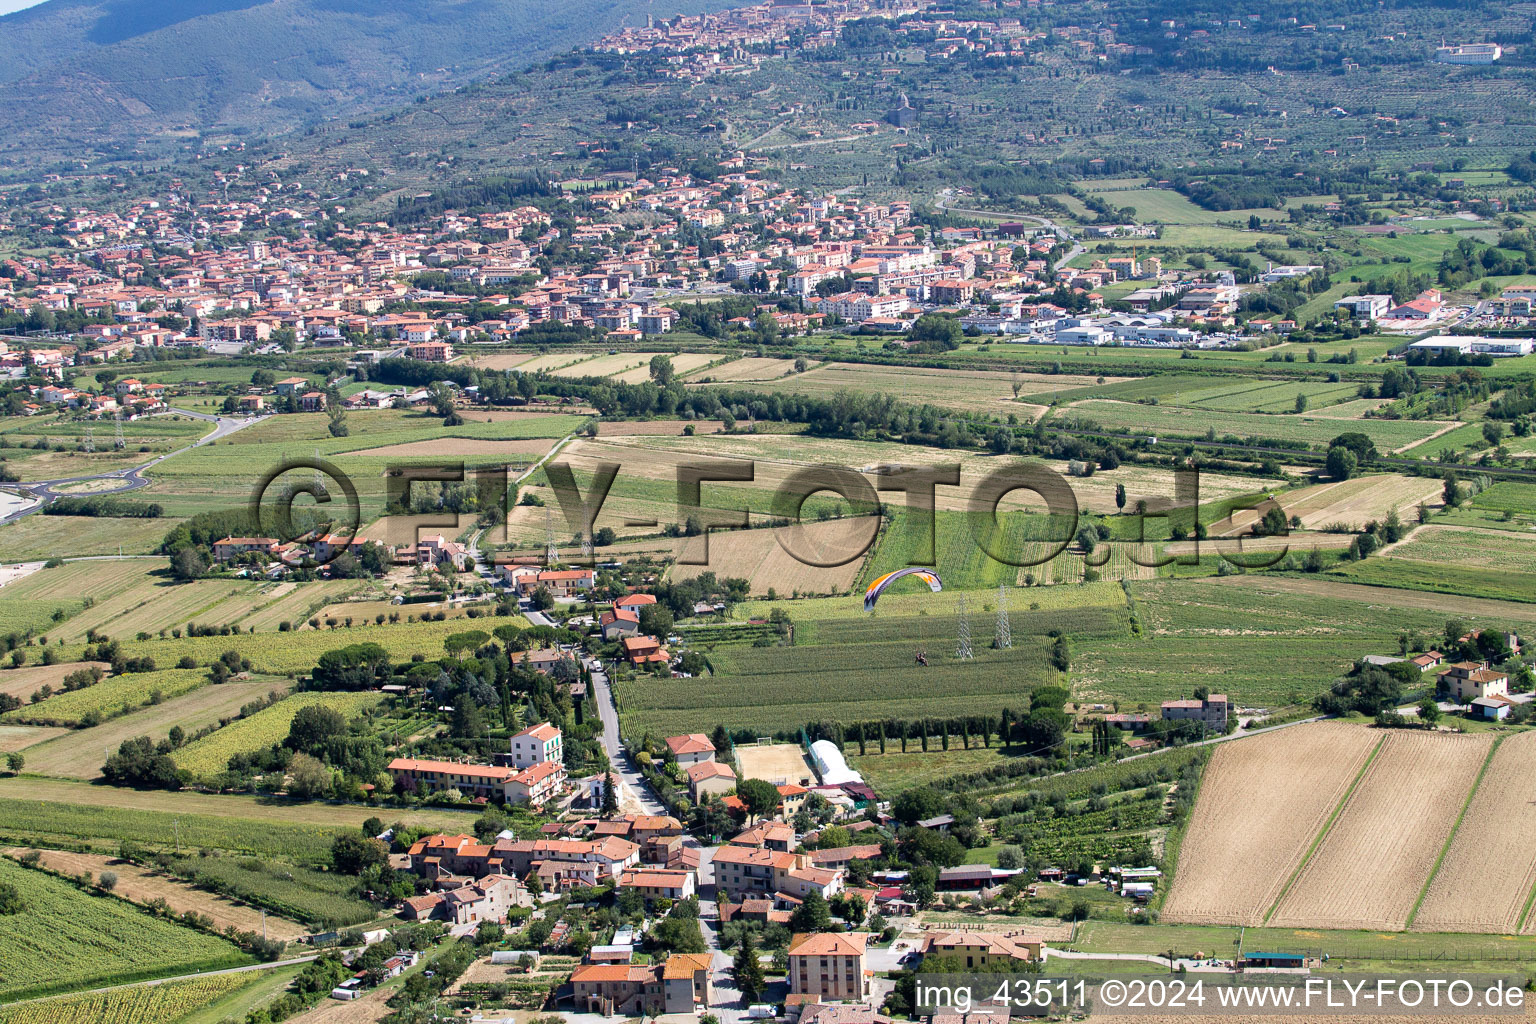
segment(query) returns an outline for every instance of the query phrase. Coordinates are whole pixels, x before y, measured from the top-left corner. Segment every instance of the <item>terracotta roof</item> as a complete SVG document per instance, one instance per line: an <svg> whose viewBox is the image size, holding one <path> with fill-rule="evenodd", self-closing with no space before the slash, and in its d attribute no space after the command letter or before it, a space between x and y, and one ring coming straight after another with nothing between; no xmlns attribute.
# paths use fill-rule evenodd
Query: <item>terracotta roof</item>
<svg viewBox="0 0 1536 1024"><path fill-rule="evenodd" d="M672 753L677 756L708 752L715 752L716 748L708 737L703 734L696 733L678 736L668 737L665 742Z"/></svg>
<svg viewBox="0 0 1536 1024"><path fill-rule="evenodd" d="M853 933L820 933L798 934L793 937L788 948L788 956L831 956L836 955L851 956L864 954L868 933L851 932Z"/></svg>

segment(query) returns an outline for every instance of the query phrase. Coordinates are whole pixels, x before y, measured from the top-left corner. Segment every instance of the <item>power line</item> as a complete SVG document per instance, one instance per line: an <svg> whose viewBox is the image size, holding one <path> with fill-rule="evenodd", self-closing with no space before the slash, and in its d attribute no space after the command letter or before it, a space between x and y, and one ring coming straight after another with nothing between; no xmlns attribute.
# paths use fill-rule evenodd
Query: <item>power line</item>
<svg viewBox="0 0 1536 1024"><path fill-rule="evenodd" d="M1005 585L1000 583L998 589L997 620L993 645L996 649L1002 650L1011 649L1013 645L1007 600L1007 594Z"/></svg>
<svg viewBox="0 0 1536 1024"><path fill-rule="evenodd" d="M974 659L971 630L965 596L961 594L956 601L957 635L957 644L955 655L957 659L965 660Z"/></svg>

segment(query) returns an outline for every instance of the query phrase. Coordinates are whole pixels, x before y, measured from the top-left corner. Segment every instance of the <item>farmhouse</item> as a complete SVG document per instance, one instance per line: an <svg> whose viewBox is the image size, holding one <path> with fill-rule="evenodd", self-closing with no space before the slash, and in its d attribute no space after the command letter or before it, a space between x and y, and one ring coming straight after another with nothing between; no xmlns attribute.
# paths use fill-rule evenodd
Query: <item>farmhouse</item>
<svg viewBox="0 0 1536 1024"><path fill-rule="evenodd" d="M1168 701L1161 704L1161 716L1164 721L1202 721L1208 730L1225 733L1230 711L1230 702L1225 694L1213 694L1201 699Z"/></svg>
<svg viewBox="0 0 1536 1024"><path fill-rule="evenodd" d="M1508 696L1508 674L1487 668L1486 663L1462 662L1452 665L1438 676L1440 687L1449 695L1462 703L1489 696Z"/></svg>
<svg viewBox="0 0 1536 1024"><path fill-rule="evenodd" d="M533 906L533 898L515 878L504 875L487 875L474 883L445 892L431 893L403 901L402 916L409 920L442 919L454 925L482 921L504 921L509 908L515 906Z"/></svg>
<svg viewBox="0 0 1536 1024"><path fill-rule="evenodd" d="M222 562L246 553L257 552L268 555L276 555L281 543L275 538L227 537L214 543L213 554L215 560Z"/></svg>
<svg viewBox="0 0 1536 1024"><path fill-rule="evenodd" d="M1044 940L1037 937L1011 937L999 934L967 931L933 934L927 938L923 947L924 956L963 959L965 970L981 969L986 970L992 967L1013 965L1041 959Z"/></svg>

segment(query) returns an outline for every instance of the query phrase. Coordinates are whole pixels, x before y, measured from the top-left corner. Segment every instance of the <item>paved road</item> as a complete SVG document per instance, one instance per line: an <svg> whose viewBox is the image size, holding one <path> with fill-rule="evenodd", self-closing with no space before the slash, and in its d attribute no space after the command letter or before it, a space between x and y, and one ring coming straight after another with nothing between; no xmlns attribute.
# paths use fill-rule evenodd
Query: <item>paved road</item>
<svg viewBox="0 0 1536 1024"><path fill-rule="evenodd" d="M612 768L619 776L622 785L647 814L663 815L668 812L639 771L622 742L619 729L619 719L610 681L599 660L589 658L586 663L592 682L593 697L596 703L602 725L602 744Z"/></svg>
<svg viewBox="0 0 1536 1024"><path fill-rule="evenodd" d="M121 485L104 490L91 491L92 495L116 494L143 488L151 482L142 473L162 462L190 450L216 441L259 421L259 417L223 417L173 408L169 412L215 424L212 431L193 443L156 457L136 466L109 472L18 484L20 489L39 499L39 503L0 518L0 525L14 521L38 511L54 499L64 495L57 489L65 485L95 480L121 481Z"/></svg>

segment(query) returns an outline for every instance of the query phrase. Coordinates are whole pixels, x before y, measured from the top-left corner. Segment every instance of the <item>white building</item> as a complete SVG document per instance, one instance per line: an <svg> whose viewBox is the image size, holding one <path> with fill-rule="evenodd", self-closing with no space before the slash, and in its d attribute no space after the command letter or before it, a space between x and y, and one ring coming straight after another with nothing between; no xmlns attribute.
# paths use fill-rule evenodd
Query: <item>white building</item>
<svg viewBox="0 0 1536 1024"><path fill-rule="evenodd" d="M1393 303L1390 295L1369 294L1349 297L1335 301L1335 308L1346 310L1353 318L1372 321L1384 316Z"/></svg>
<svg viewBox="0 0 1536 1024"><path fill-rule="evenodd" d="M1500 44L1490 43L1480 43L1438 47L1436 51L1435 60L1440 63L1482 65L1491 64L1499 60L1503 54Z"/></svg>
<svg viewBox="0 0 1536 1024"><path fill-rule="evenodd" d="M511 738L510 745L513 767L524 769L548 762L563 764L562 731L546 721L530 727Z"/></svg>

